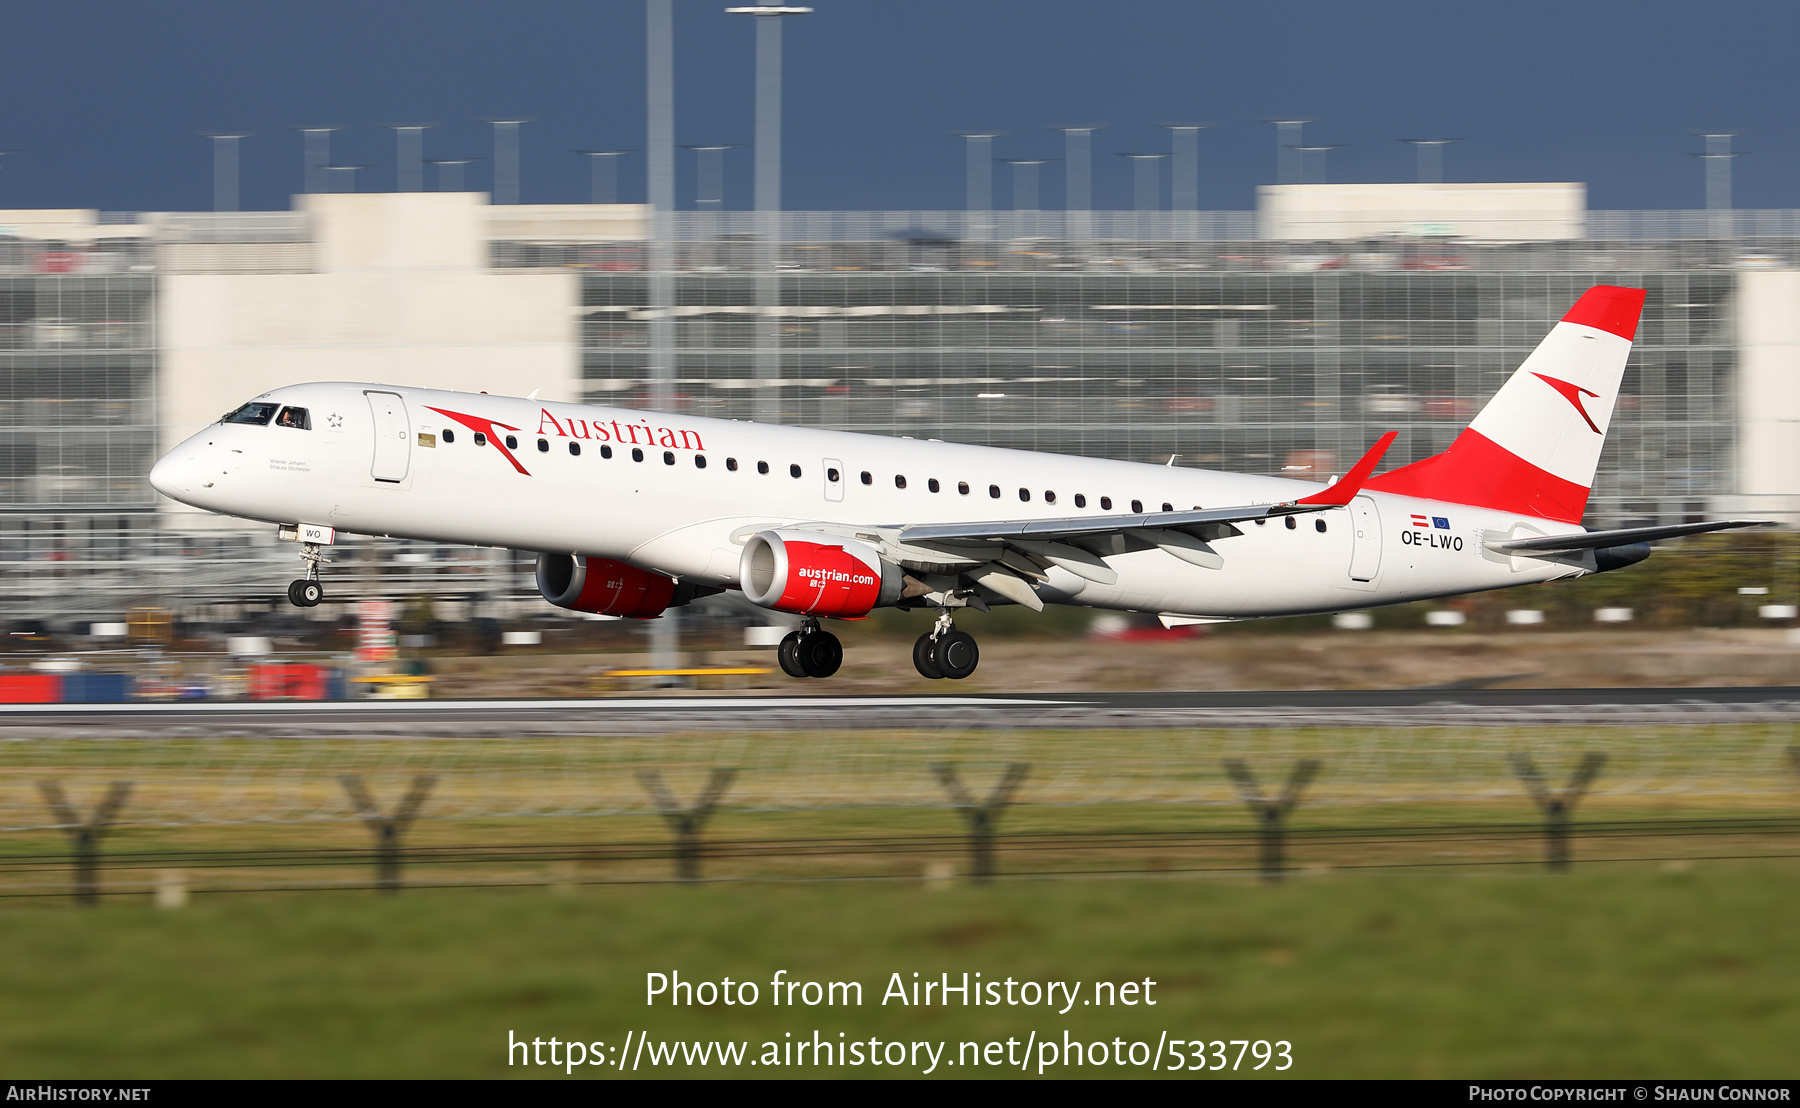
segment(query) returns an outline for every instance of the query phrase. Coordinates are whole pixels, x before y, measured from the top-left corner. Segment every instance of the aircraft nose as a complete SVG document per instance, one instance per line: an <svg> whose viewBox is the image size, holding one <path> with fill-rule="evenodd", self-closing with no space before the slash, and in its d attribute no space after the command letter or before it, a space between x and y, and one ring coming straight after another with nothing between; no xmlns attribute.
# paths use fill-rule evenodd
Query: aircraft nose
<svg viewBox="0 0 1800 1108"><path fill-rule="evenodd" d="M154 465L148 476L153 489L164 495L181 501L191 495L201 468L201 463L192 450L184 446L168 453Z"/></svg>

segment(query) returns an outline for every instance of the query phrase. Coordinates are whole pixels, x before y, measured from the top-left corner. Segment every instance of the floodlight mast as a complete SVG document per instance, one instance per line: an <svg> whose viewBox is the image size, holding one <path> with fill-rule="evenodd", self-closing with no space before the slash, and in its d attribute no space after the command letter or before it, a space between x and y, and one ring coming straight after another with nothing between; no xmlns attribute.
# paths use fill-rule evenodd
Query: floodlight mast
<svg viewBox="0 0 1800 1108"><path fill-rule="evenodd" d="M214 210L218 212L237 211L239 206L239 172L238 141L254 134L250 132L234 132L230 133L206 133L202 136L213 140L214 168Z"/></svg>
<svg viewBox="0 0 1800 1108"><path fill-rule="evenodd" d="M756 333L755 372L759 385L754 392L753 409L757 422L780 423L783 413L780 379L780 266L782 41L782 17L812 13L811 7L780 5L750 5L725 8L725 13L756 16L756 111L754 145L754 203L761 229L760 239L763 251L756 282L759 311Z"/></svg>
<svg viewBox="0 0 1800 1108"><path fill-rule="evenodd" d="M637 152L632 150L578 150L574 152L589 158L591 171L591 202L596 205L617 203L617 160L622 156Z"/></svg>
<svg viewBox="0 0 1800 1108"><path fill-rule="evenodd" d="M1064 206L1067 238L1077 241L1085 241L1090 237L1092 201L1091 176L1091 135L1100 125L1085 124L1057 126L1051 129L1063 132L1065 144L1065 187Z"/></svg>
<svg viewBox="0 0 1800 1108"><path fill-rule="evenodd" d="M1300 157L1292 152L1301 142L1301 130L1304 124L1315 121L1311 118L1266 118L1262 121L1276 126L1277 184L1293 184L1301 175L1302 166Z"/></svg>
<svg viewBox="0 0 1800 1108"><path fill-rule="evenodd" d="M482 120L494 126L494 187L493 200L495 204L518 205L520 197L519 127L533 120L529 117L513 118L489 118Z"/></svg>
<svg viewBox="0 0 1800 1108"><path fill-rule="evenodd" d="M329 176L324 168L329 164L329 134L342 128L335 126L292 127L304 136L304 191L309 194L327 191L329 184Z"/></svg>
<svg viewBox="0 0 1800 1108"><path fill-rule="evenodd" d="M424 124L383 124L382 126L395 132L397 161L396 192L425 192L424 182L422 138L423 131L437 125L428 123Z"/></svg>
<svg viewBox="0 0 1800 1108"><path fill-rule="evenodd" d="M1731 151L1731 140L1741 134L1737 132L1695 132L1696 136L1706 140L1706 152L1693 155L1701 159L1706 166L1706 206L1709 213L1709 232L1712 238L1723 240L1734 237L1731 161L1744 153Z"/></svg>
<svg viewBox="0 0 1800 1108"><path fill-rule="evenodd" d="M463 192L463 167L481 159L474 158L449 158L447 159L428 159L427 163L438 167L438 192Z"/></svg>
<svg viewBox="0 0 1800 1108"><path fill-rule="evenodd" d="M1012 167L1013 181L1013 210L1018 211L1039 211L1038 168L1055 159L1028 159L1010 158L999 160Z"/></svg>
<svg viewBox="0 0 1800 1108"><path fill-rule="evenodd" d="M1342 148L1344 144L1319 144L1315 145L1295 146L1291 148L1301 159L1301 183L1327 183L1325 156L1331 150ZM1318 159L1319 171L1319 178L1317 182L1311 182L1306 179L1311 175L1306 172L1306 165L1305 154L1316 153L1320 155Z"/></svg>
<svg viewBox="0 0 1800 1108"><path fill-rule="evenodd" d="M1129 160L1134 164L1135 188L1134 202L1136 211L1141 212L1160 210L1160 174L1157 162L1171 155L1165 153L1121 153L1120 156Z"/></svg>
<svg viewBox="0 0 1800 1108"><path fill-rule="evenodd" d="M1199 207L1198 193L1199 131L1212 127L1212 123L1178 124L1166 123L1160 125L1170 131L1172 143L1170 209L1181 211L1197 211Z"/></svg>
<svg viewBox="0 0 1800 1108"><path fill-rule="evenodd" d="M1458 138L1424 139L1403 138L1398 141L1414 146L1417 153L1417 179L1419 183L1443 183L1443 146L1463 140Z"/></svg>
<svg viewBox="0 0 1800 1108"><path fill-rule="evenodd" d="M743 144L687 145L683 147L696 153L697 171L696 209L703 211L718 211L722 209L723 180L723 153Z"/></svg>
<svg viewBox="0 0 1800 1108"><path fill-rule="evenodd" d="M318 167L326 174L328 181L331 173L342 173L346 175L350 186L347 192L356 193L356 186L355 175L357 171L373 167L370 165L325 165ZM335 188L328 191L340 191Z"/></svg>

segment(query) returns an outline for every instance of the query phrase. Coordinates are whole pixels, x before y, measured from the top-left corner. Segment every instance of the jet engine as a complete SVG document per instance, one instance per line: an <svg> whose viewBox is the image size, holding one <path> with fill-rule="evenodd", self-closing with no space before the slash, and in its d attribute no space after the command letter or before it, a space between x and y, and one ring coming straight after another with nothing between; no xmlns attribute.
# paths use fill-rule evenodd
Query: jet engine
<svg viewBox="0 0 1800 1108"><path fill-rule="evenodd" d="M614 560L563 554L541 553L537 559L536 580L545 601L563 608L581 612L644 619L655 618L668 608L685 602L693 596L678 596L677 582L668 576Z"/></svg>
<svg viewBox="0 0 1800 1108"><path fill-rule="evenodd" d="M781 611L814 616L861 617L877 606L892 605L901 595L904 575L899 567L883 560L875 548L863 542L799 530L766 530L750 536L741 555L740 580L744 595L757 605Z"/></svg>

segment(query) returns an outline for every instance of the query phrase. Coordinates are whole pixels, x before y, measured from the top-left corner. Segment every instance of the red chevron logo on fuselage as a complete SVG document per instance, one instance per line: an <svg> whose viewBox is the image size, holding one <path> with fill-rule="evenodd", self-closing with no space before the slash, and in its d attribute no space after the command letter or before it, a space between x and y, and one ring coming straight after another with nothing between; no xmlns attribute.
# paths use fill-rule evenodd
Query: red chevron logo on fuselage
<svg viewBox="0 0 1800 1108"><path fill-rule="evenodd" d="M1539 373L1534 372L1533 375L1544 381L1571 403L1593 431L1597 434L1603 433L1585 409L1581 398L1583 395L1594 398L1599 398L1599 394L1568 382Z"/></svg>
<svg viewBox="0 0 1800 1108"><path fill-rule="evenodd" d="M520 474L530 476L529 472L523 467L506 446L502 437L494 432L495 427L517 432L518 428L510 425L500 424L484 418L427 406L431 410L456 421L472 431L479 433L504 456Z"/></svg>

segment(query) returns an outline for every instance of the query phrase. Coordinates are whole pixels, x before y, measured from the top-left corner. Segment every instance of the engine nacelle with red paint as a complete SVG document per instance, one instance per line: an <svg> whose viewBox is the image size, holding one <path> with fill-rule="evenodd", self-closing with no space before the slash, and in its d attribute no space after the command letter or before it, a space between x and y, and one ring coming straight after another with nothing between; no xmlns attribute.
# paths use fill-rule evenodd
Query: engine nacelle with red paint
<svg viewBox="0 0 1800 1108"><path fill-rule="evenodd" d="M677 597L677 581L665 575L613 560L572 555L543 553L538 556L536 571L537 584L544 599L554 605L579 612L644 619L653 618L685 599Z"/></svg>
<svg viewBox="0 0 1800 1108"><path fill-rule="evenodd" d="M864 543L808 531L783 529L762 531L750 536L741 555L740 582L744 595L757 605L781 611L816 616L861 617L876 607L894 603L901 595L903 574L898 566L883 561L875 548Z"/></svg>

